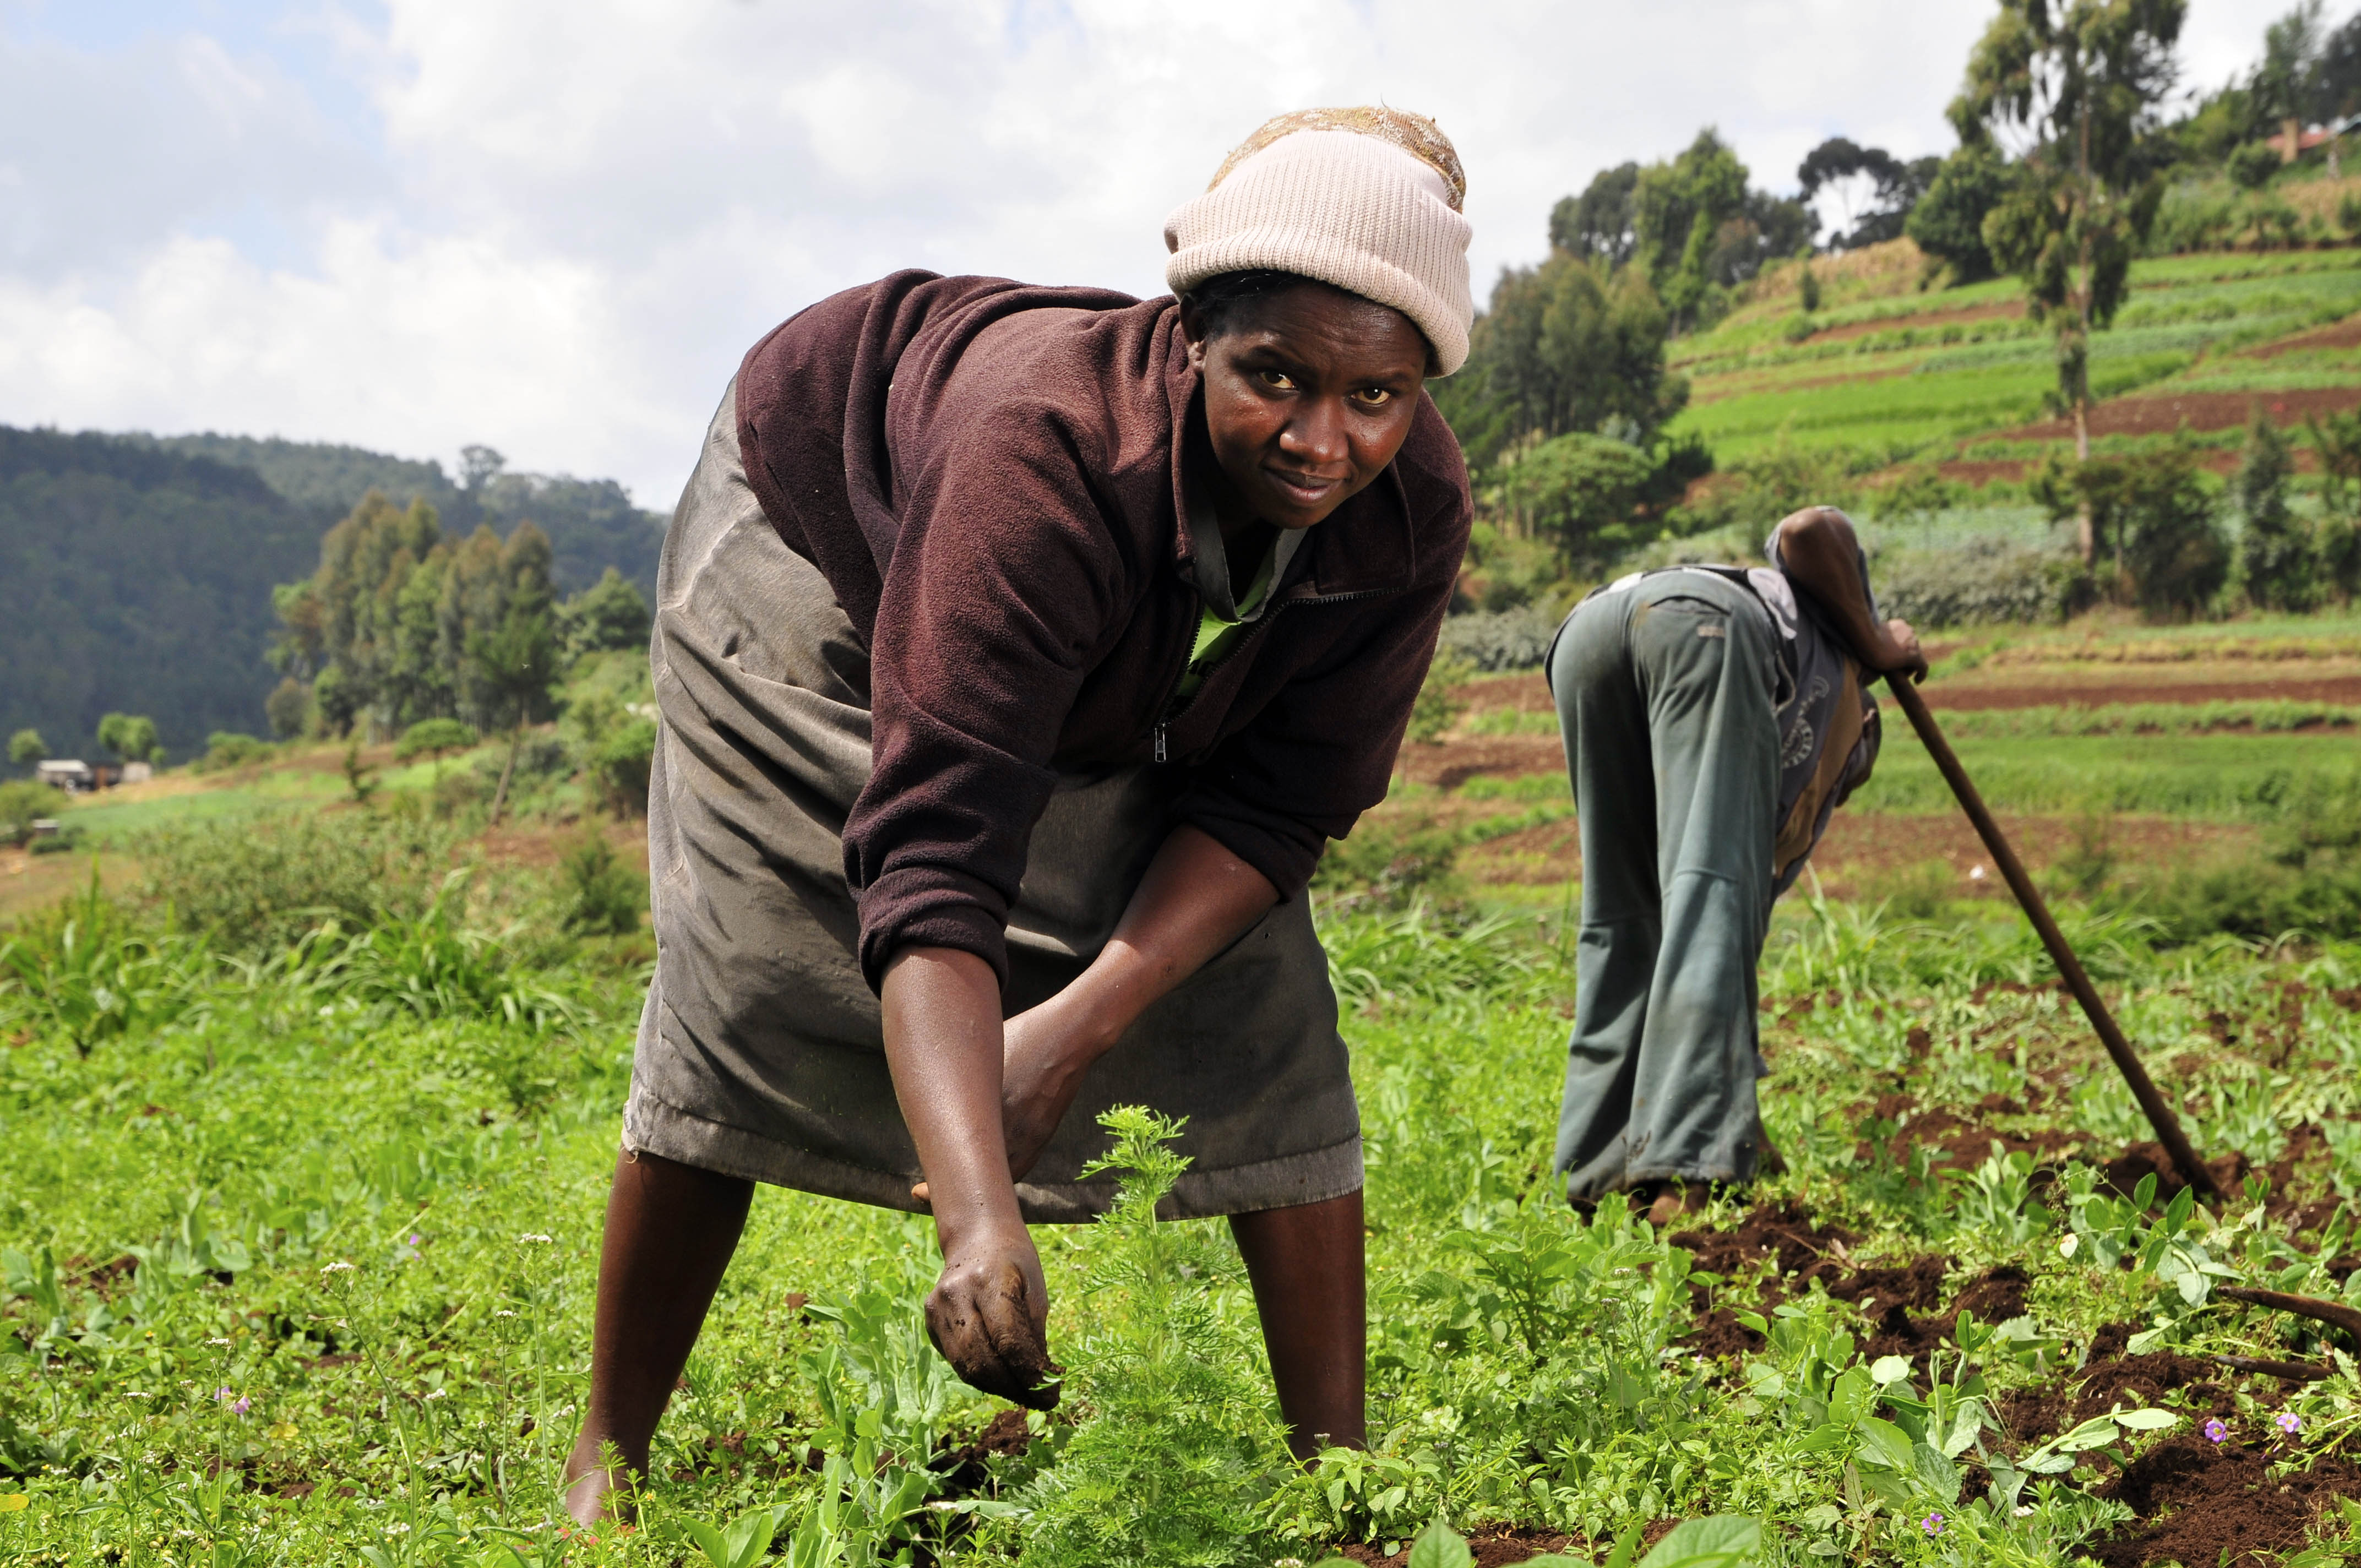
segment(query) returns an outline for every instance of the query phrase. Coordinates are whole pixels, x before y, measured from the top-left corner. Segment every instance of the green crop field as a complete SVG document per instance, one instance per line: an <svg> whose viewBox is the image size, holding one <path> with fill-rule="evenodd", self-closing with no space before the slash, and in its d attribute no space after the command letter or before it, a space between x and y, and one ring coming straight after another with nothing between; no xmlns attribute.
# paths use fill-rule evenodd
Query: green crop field
<svg viewBox="0 0 2361 1568"><path fill-rule="evenodd" d="M1793 265L1769 269L1720 323L1675 343L1671 363L1692 380L1692 402L1673 429L1703 435L1724 464L1737 464L1783 440L1801 448L1849 447L1880 464L1927 457L2023 455L1977 445L1979 439L2041 420L2056 378L2048 327L2025 318L2020 285L2005 279L1958 289L1920 291L1921 266L1905 241L1882 255L1863 251L1835 265L1822 310L1806 316L1797 308ZM2361 349L2349 345L2256 353L2361 312L2361 252L2343 250L2163 257L2134 263L2128 302L2092 345L2092 389L2099 399L2349 388L2361 366ZM2243 410L2227 421L2199 411L2199 431L2243 423Z"/></svg>
<svg viewBox="0 0 2361 1568"><path fill-rule="evenodd" d="M1988 900L1886 907L1790 897L1763 965L1764 1117L1790 1168L1668 1236L1609 1203L1579 1217L1547 1177L1574 981L1570 886L1495 887L1465 903L1325 893L1322 919L1363 1109L1369 1177L1372 1451L1288 1462L1236 1253L1220 1224L1156 1223L1152 1198L1171 1175L1148 1117L1109 1130L1133 1197L1113 1223L1040 1233L1068 1394L1057 1414L1019 1417L959 1385L926 1342L918 1305L935 1267L923 1221L766 1190L662 1432L634 1529L566 1528L554 1485L583 1401L599 1222L648 956L643 937L570 937L562 893L529 881L387 884L379 909L284 945L227 917L277 840L340 876L373 875L387 843L452 844L414 825L435 770L393 773L372 802L248 832L238 812L299 808L343 782L312 757L142 803L77 810L135 854L157 823L185 825L168 862L219 936L165 927L159 905L82 897L0 939L0 1563L512 1564L1233 1563L1465 1563L1444 1525L1494 1561L1817 1563L2195 1564L2251 1545L2316 1568L2361 1553L2361 1346L2326 1324L2233 1299L2246 1287L2361 1307L2351 1203L2361 1188L2361 945L2173 933L2121 901L2067 905L2069 929L2235 1201L2213 1213L2142 1179L2150 1133L2020 920ZM1951 715L1970 767L2005 810L2174 814L2313 837L2359 785L2343 707L2250 702L2005 707ZM2343 666L2351 622L2321 619L2159 633L2118 627L1962 645L1945 667L1980 680L2123 663ZM1571 809L1542 715L1477 712L1440 749L1534 745L1532 769L1402 786L1363 833L1414 812L1456 811L1460 843L1564 828ZM1929 764L1898 726L1856 817L1907 836L1948 809ZM2301 1380L2245 1370L2235 1361L2300 1364ZM545 835L572 809L544 787Z"/></svg>

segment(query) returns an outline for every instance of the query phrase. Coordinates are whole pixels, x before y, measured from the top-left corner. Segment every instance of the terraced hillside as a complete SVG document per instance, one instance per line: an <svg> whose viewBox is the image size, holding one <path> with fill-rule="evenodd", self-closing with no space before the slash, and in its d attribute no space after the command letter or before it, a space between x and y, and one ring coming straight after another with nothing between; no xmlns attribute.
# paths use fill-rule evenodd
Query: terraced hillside
<svg viewBox="0 0 2361 1568"><path fill-rule="evenodd" d="M1874 463L1939 460L1952 476L1974 482L2014 477L2025 459L2070 433L2061 422L2045 420L2045 399L2056 385L2049 328L2026 318L2020 284L2007 278L1958 289L1921 291L1925 260L1907 240L1811 262L1823 294L1819 311L1801 311L1797 261L1769 269L1740 307L1710 331L1676 342L1671 358L1692 383L1692 403L1673 428L1704 435L1725 466L1740 463L1784 439L1802 448L1850 447ZM2185 421L2195 432L2229 432L2245 423L2257 398L2284 423L2361 403L2361 249L2184 255L2135 263L2130 301L2093 345L2094 433L2104 441L2169 434Z"/></svg>

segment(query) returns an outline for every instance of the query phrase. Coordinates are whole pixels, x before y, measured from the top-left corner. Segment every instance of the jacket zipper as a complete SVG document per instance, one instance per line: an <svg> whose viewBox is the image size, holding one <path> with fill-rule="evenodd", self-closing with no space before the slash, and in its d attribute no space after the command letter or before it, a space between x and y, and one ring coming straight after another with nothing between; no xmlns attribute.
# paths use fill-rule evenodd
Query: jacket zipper
<svg viewBox="0 0 2361 1568"><path fill-rule="evenodd" d="M1250 626L1247 636L1205 673L1205 680L1210 680L1214 673L1244 652L1281 611L1290 607L1340 604L1406 592L1406 587L1366 590L1278 601ZM1189 661L1185 653L1180 672L1174 676L1152 731L1153 761L1159 764L1168 762L1168 727L1194 705L1194 696L1180 702L1178 691L1189 670Z"/></svg>

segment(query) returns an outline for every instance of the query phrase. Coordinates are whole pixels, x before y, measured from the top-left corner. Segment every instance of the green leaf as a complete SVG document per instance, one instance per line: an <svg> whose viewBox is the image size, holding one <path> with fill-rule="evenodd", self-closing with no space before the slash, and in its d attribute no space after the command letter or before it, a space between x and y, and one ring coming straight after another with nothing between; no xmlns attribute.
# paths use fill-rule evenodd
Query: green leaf
<svg viewBox="0 0 2361 1568"><path fill-rule="evenodd" d="M2122 1426L2136 1431L2158 1431L2176 1425L2181 1419L2178 1414L2162 1409L2147 1408L2114 1414L2112 1419Z"/></svg>
<svg viewBox="0 0 2361 1568"><path fill-rule="evenodd" d="M1905 1379L1910 1374L1910 1363L1907 1358L1896 1355L1881 1356L1872 1365L1870 1374L1873 1382L1882 1387Z"/></svg>
<svg viewBox="0 0 2361 1568"><path fill-rule="evenodd" d="M1438 1516L1416 1540L1408 1556L1408 1568L1472 1568L1472 1554L1464 1541Z"/></svg>
<svg viewBox="0 0 2361 1568"><path fill-rule="evenodd" d="M1855 1457L1862 1463L1894 1471L1910 1471L1914 1466L1913 1444L1907 1435L1891 1422L1872 1417L1863 1419L1860 1424L1861 1441Z"/></svg>
<svg viewBox="0 0 2361 1568"><path fill-rule="evenodd" d="M2107 1415L2091 1419L2053 1441L2052 1446L2061 1453L2078 1453L2104 1446L2116 1441L2119 1435L2114 1419Z"/></svg>
<svg viewBox="0 0 2361 1568"><path fill-rule="evenodd" d="M1755 1560L1761 1545L1761 1528L1754 1519L1733 1516L1719 1516L1680 1523L1657 1544L1640 1563L1638 1568L1738 1568Z"/></svg>

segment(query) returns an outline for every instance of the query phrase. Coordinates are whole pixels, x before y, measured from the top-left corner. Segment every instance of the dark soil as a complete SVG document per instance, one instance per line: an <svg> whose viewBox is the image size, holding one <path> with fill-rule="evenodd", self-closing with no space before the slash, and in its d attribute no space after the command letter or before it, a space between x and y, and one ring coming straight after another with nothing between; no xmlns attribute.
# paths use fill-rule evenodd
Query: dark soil
<svg viewBox="0 0 2361 1568"><path fill-rule="evenodd" d="M1730 1231L1689 1231L1671 1237L1672 1244L1691 1252L1695 1266L1729 1278L1765 1257L1774 1259L1778 1277L1805 1274L1831 1258L1849 1264L1846 1248L1861 1239L1855 1234L1836 1226L1819 1226L1803 1203L1791 1199L1780 1206L1762 1205Z"/></svg>
<svg viewBox="0 0 2361 1568"><path fill-rule="evenodd" d="M1541 1530L1484 1526L1466 1540L1476 1568L1501 1568L1551 1553L1576 1553L1588 1550L1581 1538ZM1381 1545L1343 1544L1330 1549L1337 1555L1374 1568L1402 1568L1408 1562L1409 1543L1404 1541L1402 1550L1390 1559L1385 1556Z"/></svg>
<svg viewBox="0 0 2361 1568"><path fill-rule="evenodd" d="M1016 1457L1024 1455L1033 1440L1023 1409L1010 1409L999 1411L971 1441L958 1444L947 1438L932 1462L933 1468L946 1475L945 1494L957 1498L982 1490L991 1478L986 1461L993 1457Z"/></svg>
<svg viewBox="0 0 2361 1568"><path fill-rule="evenodd" d="M2309 414L2326 414L2361 406L2361 388L2338 386L2279 389L2264 393L2193 391L2164 395L2129 395L2096 403L2089 412L2089 432L2093 436L2123 434L2170 434L2185 422L2194 430L2233 429L2246 423L2258 405L2281 427L2298 425ZM2070 422L2059 418L2000 433L1993 440L2062 440L2073 435Z"/></svg>
<svg viewBox="0 0 2361 1568"><path fill-rule="evenodd" d="M2292 1457L2284 1448L2232 1441L2214 1445L2198 1432L2186 1432L2158 1444L2098 1489L2133 1508L2138 1520L2110 1540L2086 1548L2106 1568L2143 1568L2164 1563L2236 1565L2278 1561L2279 1554L2300 1549L2322 1508L2336 1497L2361 1497L2361 1468L2340 1459L2321 1457L2310 1469L2273 1477L2272 1462Z"/></svg>
<svg viewBox="0 0 2361 1568"><path fill-rule="evenodd" d="M2088 1362L2080 1371L2065 1375L2048 1388L2019 1390L2000 1397L1996 1411L2011 1437L2023 1444L2036 1444L2119 1406L2129 1409L2173 1406L2198 1422L2214 1414L2230 1420L2236 1414L2224 1381L2238 1376L2214 1364L2164 1350L2133 1357L2121 1354L2132 1325L2106 1324L2094 1338ZM2277 1402L2279 1396L2270 1393L2265 1402Z"/></svg>

